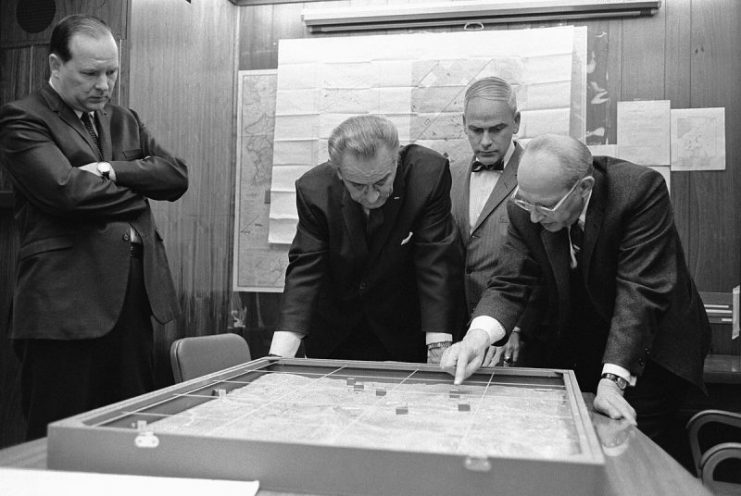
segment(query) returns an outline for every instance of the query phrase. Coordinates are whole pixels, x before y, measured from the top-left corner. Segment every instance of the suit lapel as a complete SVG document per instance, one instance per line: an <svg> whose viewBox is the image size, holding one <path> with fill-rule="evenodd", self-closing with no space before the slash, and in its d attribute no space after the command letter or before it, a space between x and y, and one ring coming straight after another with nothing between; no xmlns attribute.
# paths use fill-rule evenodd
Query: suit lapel
<svg viewBox="0 0 741 496"><path fill-rule="evenodd" d="M468 226L470 225L469 214L470 190L469 186L471 171L471 163L466 166L457 166L451 167L451 175L452 185L451 190L452 212L455 221L464 244L464 246L468 244L470 237L470 230Z"/></svg>
<svg viewBox="0 0 741 496"><path fill-rule="evenodd" d="M599 238L605 212L605 200L606 200L604 176L600 170L596 169L594 170L595 183L588 206L584 231L584 244L582 254L583 273L586 279L587 274L589 273L590 265L596 242Z"/></svg>
<svg viewBox="0 0 741 496"><path fill-rule="evenodd" d="M112 145L110 133L110 117L105 109L104 110L95 112L97 119L97 126L98 136L101 144L103 156L103 160L112 160Z"/></svg>
<svg viewBox="0 0 741 496"><path fill-rule="evenodd" d="M406 168L403 162L403 156L400 156L397 168L397 173L394 182L393 192L386 202L381 208L384 216L382 224L371 240L369 257L371 262L381 253L382 249L386 244L391 232L396 225L396 221L403 201L403 197L405 190Z"/></svg>
<svg viewBox="0 0 741 496"><path fill-rule="evenodd" d="M559 303L559 308L570 308L570 262L571 264L568 234L565 228L554 233L542 228L540 235L552 269L557 288Z"/></svg>
<svg viewBox="0 0 741 496"><path fill-rule="evenodd" d="M363 258L367 256L368 250L366 239L365 227L366 223L361 206L351 198L344 185L341 185L342 191L342 214L344 223L351 243L355 252L359 253Z"/></svg>
<svg viewBox="0 0 741 496"><path fill-rule="evenodd" d="M516 187L517 181L517 169L522 148L517 144L511 157L483 208L474 226L473 231L477 230L491 213L504 201L509 197ZM469 178L471 172L469 166ZM470 189L466 187L466 192Z"/></svg>
<svg viewBox="0 0 741 496"><path fill-rule="evenodd" d="M47 83L41 91L51 110L55 112L62 120L76 131L88 144L96 157L100 157L100 153L93 139L87 131L81 121L77 116L73 109L67 105L51 86ZM109 147L110 145L110 136L109 139Z"/></svg>

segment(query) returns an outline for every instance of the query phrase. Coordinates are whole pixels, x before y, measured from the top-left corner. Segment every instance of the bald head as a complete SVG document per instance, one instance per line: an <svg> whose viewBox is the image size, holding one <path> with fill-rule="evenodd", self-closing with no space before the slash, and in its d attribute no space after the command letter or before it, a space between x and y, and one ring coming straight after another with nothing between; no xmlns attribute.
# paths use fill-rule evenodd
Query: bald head
<svg viewBox="0 0 741 496"><path fill-rule="evenodd" d="M570 188L575 181L591 174L592 168L592 157L588 148L577 140L568 136L546 134L535 138L529 142L520 161L518 173L518 182L521 188L529 191L542 188L546 185L553 189Z"/></svg>
<svg viewBox="0 0 741 496"><path fill-rule="evenodd" d="M547 230L556 231L570 225L577 219L594 184L592 157L587 147L577 140L567 136L553 135L542 135L529 142L520 160L518 171L518 190L517 197L525 203L539 207L530 209L531 221L541 223Z"/></svg>

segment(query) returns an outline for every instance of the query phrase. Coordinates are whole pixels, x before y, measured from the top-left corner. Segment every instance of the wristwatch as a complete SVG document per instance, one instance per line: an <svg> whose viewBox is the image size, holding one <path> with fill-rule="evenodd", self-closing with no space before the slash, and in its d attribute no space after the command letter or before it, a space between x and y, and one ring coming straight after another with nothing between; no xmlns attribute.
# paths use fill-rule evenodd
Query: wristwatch
<svg viewBox="0 0 741 496"><path fill-rule="evenodd" d="M441 348L446 348L452 345L452 341L439 341L441 342L436 342L427 344L427 347L428 351Z"/></svg>
<svg viewBox="0 0 741 496"><path fill-rule="evenodd" d="M107 162L98 162L97 165L97 169L101 176L107 179L110 179L110 174L112 170L112 166Z"/></svg>
<svg viewBox="0 0 741 496"><path fill-rule="evenodd" d="M601 376L602 379L607 379L613 381L617 385L620 390L625 390L629 384L627 380L615 374L609 373L603 373Z"/></svg>

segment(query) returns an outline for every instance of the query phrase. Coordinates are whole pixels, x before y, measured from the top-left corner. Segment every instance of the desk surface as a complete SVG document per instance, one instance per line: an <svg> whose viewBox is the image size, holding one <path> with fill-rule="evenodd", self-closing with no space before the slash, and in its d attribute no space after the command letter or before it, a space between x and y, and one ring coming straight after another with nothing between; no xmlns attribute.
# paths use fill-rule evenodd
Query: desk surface
<svg viewBox="0 0 741 496"><path fill-rule="evenodd" d="M593 412L592 419L605 454L607 482L605 496L633 496L641 494L660 496L712 496L712 493L678 463L636 428L600 415ZM30 442L0 450L0 466L22 468L46 469L46 438ZM295 496L291 494L260 490L257 496Z"/></svg>

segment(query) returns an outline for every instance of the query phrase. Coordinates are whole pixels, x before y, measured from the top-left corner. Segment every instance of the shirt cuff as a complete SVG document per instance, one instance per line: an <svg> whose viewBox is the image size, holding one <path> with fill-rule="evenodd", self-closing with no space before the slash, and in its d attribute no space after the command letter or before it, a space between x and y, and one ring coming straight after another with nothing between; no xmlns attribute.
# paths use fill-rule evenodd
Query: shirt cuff
<svg viewBox="0 0 741 496"><path fill-rule="evenodd" d="M473 319L469 327L469 331L472 329L480 329L486 332L489 337L489 346L505 337L506 332L501 323L492 317L485 315L481 315Z"/></svg>
<svg viewBox="0 0 741 496"><path fill-rule="evenodd" d="M426 336L425 341L427 345L434 343L447 341L452 342L453 339L452 334L448 333L430 332L425 332Z"/></svg>
<svg viewBox="0 0 741 496"><path fill-rule="evenodd" d="M632 375L628 370L616 364L604 363L602 373L610 373L621 377L627 381L631 386L635 386L637 381L636 376Z"/></svg>
<svg viewBox="0 0 741 496"><path fill-rule="evenodd" d="M295 357L304 335L291 331L275 331L272 338L269 354L278 355L284 357Z"/></svg>

